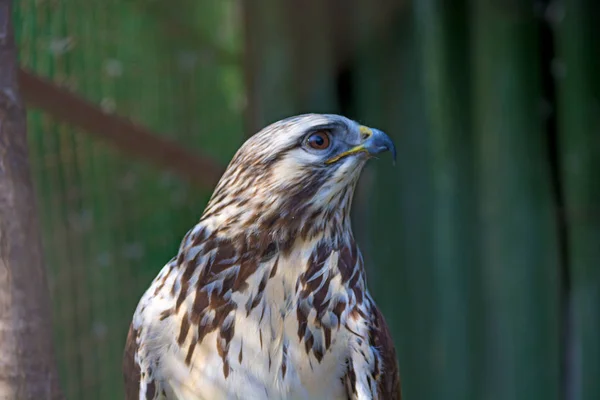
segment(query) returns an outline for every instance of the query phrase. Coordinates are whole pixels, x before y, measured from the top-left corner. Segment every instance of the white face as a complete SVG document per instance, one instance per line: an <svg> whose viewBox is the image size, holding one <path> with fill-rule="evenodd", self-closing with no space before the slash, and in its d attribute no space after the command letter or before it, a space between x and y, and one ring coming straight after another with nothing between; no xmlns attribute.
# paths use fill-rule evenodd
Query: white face
<svg viewBox="0 0 600 400"><path fill-rule="evenodd" d="M289 186L311 182L315 182L310 175L319 174L327 175L327 179L323 182L330 188L334 186L346 186L358 176L368 156L364 153L358 153L335 160L335 157L361 144L364 132L358 123L342 116L333 115L308 114L279 121L267 127L249 139L240 149L240 153L244 153L258 165L269 166L273 179L271 184L277 184L277 189L284 189Z"/></svg>
<svg viewBox="0 0 600 400"><path fill-rule="evenodd" d="M308 114L290 118L274 123L247 140L233 158L226 172L219 183L205 212L206 218L211 217L216 225L244 224L248 221L257 221L256 225L261 226L262 221L289 218L295 221L312 218L316 212L326 216L337 210L348 214L355 185L370 153L374 149L371 138L390 140L378 130L372 130L342 116L330 115Z"/></svg>

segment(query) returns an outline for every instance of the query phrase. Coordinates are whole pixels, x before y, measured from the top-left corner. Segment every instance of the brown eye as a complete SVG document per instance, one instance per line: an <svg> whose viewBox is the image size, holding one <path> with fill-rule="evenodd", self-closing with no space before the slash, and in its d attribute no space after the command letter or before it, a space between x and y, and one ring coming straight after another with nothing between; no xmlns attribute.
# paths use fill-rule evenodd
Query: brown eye
<svg viewBox="0 0 600 400"><path fill-rule="evenodd" d="M318 150L323 150L327 149L330 145L330 140L329 136L326 132L317 132L310 135L307 140L307 144L312 148Z"/></svg>

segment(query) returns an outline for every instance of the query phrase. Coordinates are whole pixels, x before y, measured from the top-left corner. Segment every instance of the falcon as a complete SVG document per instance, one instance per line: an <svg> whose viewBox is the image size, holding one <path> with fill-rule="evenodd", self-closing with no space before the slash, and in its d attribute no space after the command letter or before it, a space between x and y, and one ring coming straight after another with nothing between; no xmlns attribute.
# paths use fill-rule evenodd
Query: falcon
<svg viewBox="0 0 600 400"><path fill-rule="evenodd" d="M387 134L338 115L306 114L285 119L268 126L247 140L236 153L218 184L200 220L183 238L176 256L166 264L140 300L128 333L123 364L127 399L184 399L189 400L250 399L401 399L400 381L394 346L386 323L367 289L365 268L351 228L350 212L354 190L367 159L390 150L395 160L395 147Z"/></svg>

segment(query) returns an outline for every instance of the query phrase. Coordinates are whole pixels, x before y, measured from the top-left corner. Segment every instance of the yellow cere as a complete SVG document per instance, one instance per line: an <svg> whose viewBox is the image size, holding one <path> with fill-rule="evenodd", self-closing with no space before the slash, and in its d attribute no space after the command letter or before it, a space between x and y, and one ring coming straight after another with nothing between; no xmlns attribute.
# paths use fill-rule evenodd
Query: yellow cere
<svg viewBox="0 0 600 400"><path fill-rule="evenodd" d="M359 128L361 135L365 139L371 136L373 133L371 129L371 128L361 125Z"/></svg>
<svg viewBox="0 0 600 400"><path fill-rule="evenodd" d="M329 164L336 162L342 158L347 156L361 152L367 152L367 151L362 144L351 149L337 155L329 159L324 163ZM368 138L373 135L372 129L362 125L359 127L359 131L363 140Z"/></svg>

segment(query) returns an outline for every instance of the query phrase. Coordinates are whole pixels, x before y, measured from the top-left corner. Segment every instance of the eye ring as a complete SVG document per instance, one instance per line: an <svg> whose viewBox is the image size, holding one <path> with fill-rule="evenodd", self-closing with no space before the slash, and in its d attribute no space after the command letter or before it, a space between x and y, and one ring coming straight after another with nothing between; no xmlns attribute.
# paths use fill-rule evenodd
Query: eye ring
<svg viewBox="0 0 600 400"><path fill-rule="evenodd" d="M307 145L311 148L317 150L325 150L330 147L331 142L330 137L328 133L324 131L319 131L309 135L306 140Z"/></svg>

